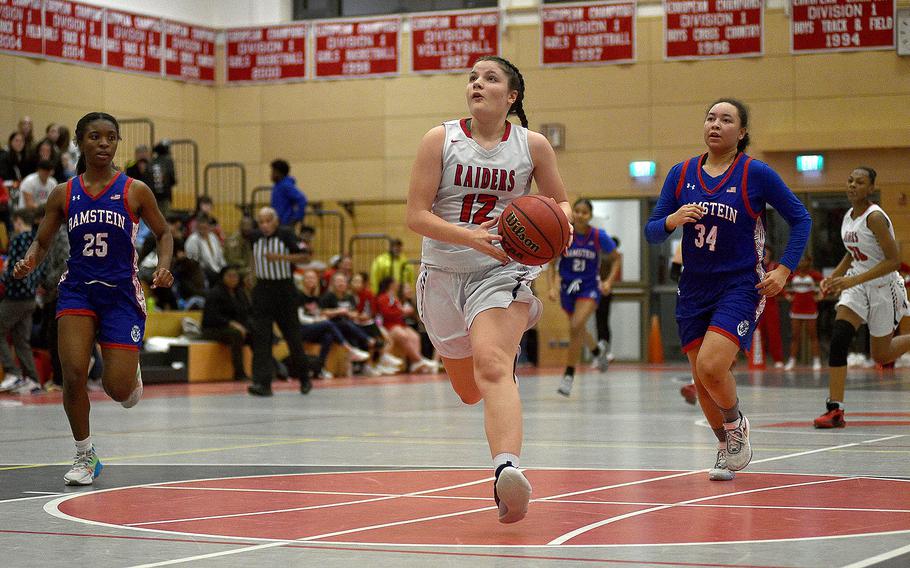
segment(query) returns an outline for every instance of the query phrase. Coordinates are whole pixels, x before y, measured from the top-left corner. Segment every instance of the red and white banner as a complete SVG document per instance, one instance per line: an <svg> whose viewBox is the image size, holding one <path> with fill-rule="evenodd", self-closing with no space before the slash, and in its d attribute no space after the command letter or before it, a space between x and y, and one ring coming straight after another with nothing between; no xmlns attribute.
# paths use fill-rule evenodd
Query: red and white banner
<svg viewBox="0 0 910 568"><path fill-rule="evenodd" d="M0 51L8 51L20 54L36 55L40 56L43 52L42 35L42 0L0 0Z"/></svg>
<svg viewBox="0 0 910 568"><path fill-rule="evenodd" d="M893 49L895 45L895 0L791 0L790 24L791 28L791 53Z"/></svg>
<svg viewBox="0 0 910 568"><path fill-rule="evenodd" d="M387 18L351 21L323 21L314 24L315 46L314 56L315 62L315 78L370 77L397 74L399 70L399 43L401 24L400 18Z"/></svg>
<svg viewBox="0 0 910 568"><path fill-rule="evenodd" d="M447 72L469 70L478 57L490 55L499 55L500 37L500 16L498 10L445 13L411 16L410 21L413 71L419 73Z"/></svg>
<svg viewBox="0 0 910 568"><path fill-rule="evenodd" d="M544 6L540 8L541 34L541 61L543 65L611 64L635 62L635 23L636 5L634 1L612 1L614 2Z"/></svg>
<svg viewBox="0 0 910 568"><path fill-rule="evenodd" d="M308 24L294 24L292 25L252 28L230 29L226 30L226 82L262 81L267 82L298 80L306 77L306 60L305 53Z"/></svg>
<svg viewBox="0 0 910 568"><path fill-rule="evenodd" d="M702 59L759 56L763 54L763 0L664 0L664 59Z"/></svg>
<svg viewBox="0 0 910 568"><path fill-rule="evenodd" d="M164 24L165 42L165 73L167 77L178 79L211 83L215 81L215 39L216 33L214 29L199 27L178 22L165 20Z"/></svg>
<svg viewBox="0 0 910 568"><path fill-rule="evenodd" d="M160 18L107 9L106 14L106 65L110 68L154 74L160 74L162 67L162 52L161 45L163 24Z"/></svg>
<svg viewBox="0 0 910 568"><path fill-rule="evenodd" d="M45 4L44 29L44 53L47 57L60 59L70 62L98 65L103 64L104 42L103 22L104 10L99 7L66 0L47 0Z"/></svg>

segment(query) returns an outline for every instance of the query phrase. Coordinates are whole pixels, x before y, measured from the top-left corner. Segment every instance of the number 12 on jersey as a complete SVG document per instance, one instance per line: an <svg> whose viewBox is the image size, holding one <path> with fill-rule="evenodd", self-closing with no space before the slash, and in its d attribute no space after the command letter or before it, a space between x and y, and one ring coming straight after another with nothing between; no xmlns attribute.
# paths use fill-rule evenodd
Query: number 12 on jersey
<svg viewBox="0 0 910 568"><path fill-rule="evenodd" d="M466 194L463 199L459 220L462 222L479 225L492 219L488 214L494 209L498 200L498 196L487 194ZM480 207L474 212L475 202Z"/></svg>

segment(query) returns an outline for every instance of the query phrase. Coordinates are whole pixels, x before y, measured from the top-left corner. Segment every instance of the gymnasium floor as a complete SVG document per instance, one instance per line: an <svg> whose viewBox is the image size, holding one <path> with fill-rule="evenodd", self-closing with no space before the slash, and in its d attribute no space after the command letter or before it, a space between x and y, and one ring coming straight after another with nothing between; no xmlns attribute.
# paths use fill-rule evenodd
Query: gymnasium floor
<svg viewBox="0 0 910 568"><path fill-rule="evenodd" d="M556 394L559 369L520 371L525 414L525 444L521 462L535 490L527 519L515 525L499 525L491 498L491 475L480 406L462 406L442 375L323 381L305 398L289 383L276 383L274 398L250 398L241 384L152 385L138 407L128 410L93 392L93 437L106 469L91 488L66 488L61 481L72 457L72 443L58 393L24 397L0 395L0 563L5 567L36 566L320 566L722 566L737 567L910 566L910 369L850 371L846 430L814 431L809 421L820 412L826 391L823 374L738 371L742 406L753 423L754 462L732 482L709 482L704 471L713 464L714 440L697 407L686 404L678 394L685 368L615 365L606 373L580 375L570 400Z"/></svg>

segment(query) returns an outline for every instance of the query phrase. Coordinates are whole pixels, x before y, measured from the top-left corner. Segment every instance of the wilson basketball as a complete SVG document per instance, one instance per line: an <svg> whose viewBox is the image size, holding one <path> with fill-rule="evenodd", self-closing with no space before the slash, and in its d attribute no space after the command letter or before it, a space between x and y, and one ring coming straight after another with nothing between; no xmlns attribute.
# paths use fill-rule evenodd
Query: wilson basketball
<svg viewBox="0 0 910 568"><path fill-rule="evenodd" d="M523 264L536 266L545 264L560 255L564 250L569 234L569 228L567 218L555 201L551 198L535 194L521 197L514 200L504 209L499 224L499 233L502 237L501 244L504 250L510 258Z"/></svg>

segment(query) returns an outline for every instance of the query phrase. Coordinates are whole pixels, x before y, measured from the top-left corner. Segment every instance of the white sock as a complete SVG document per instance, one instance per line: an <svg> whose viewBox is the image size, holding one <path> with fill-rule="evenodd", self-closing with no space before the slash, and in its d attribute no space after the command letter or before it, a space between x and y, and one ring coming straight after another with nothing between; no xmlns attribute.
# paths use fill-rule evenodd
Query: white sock
<svg viewBox="0 0 910 568"><path fill-rule="evenodd" d="M90 451L93 447L93 446L90 434L87 438L81 441L75 440L75 444L76 448L79 453L86 453Z"/></svg>
<svg viewBox="0 0 910 568"><path fill-rule="evenodd" d="M520 467L519 466L519 456L513 454L507 453L501 453L496 455L493 459L493 466L494 472L499 469L499 467L509 462L516 468Z"/></svg>

